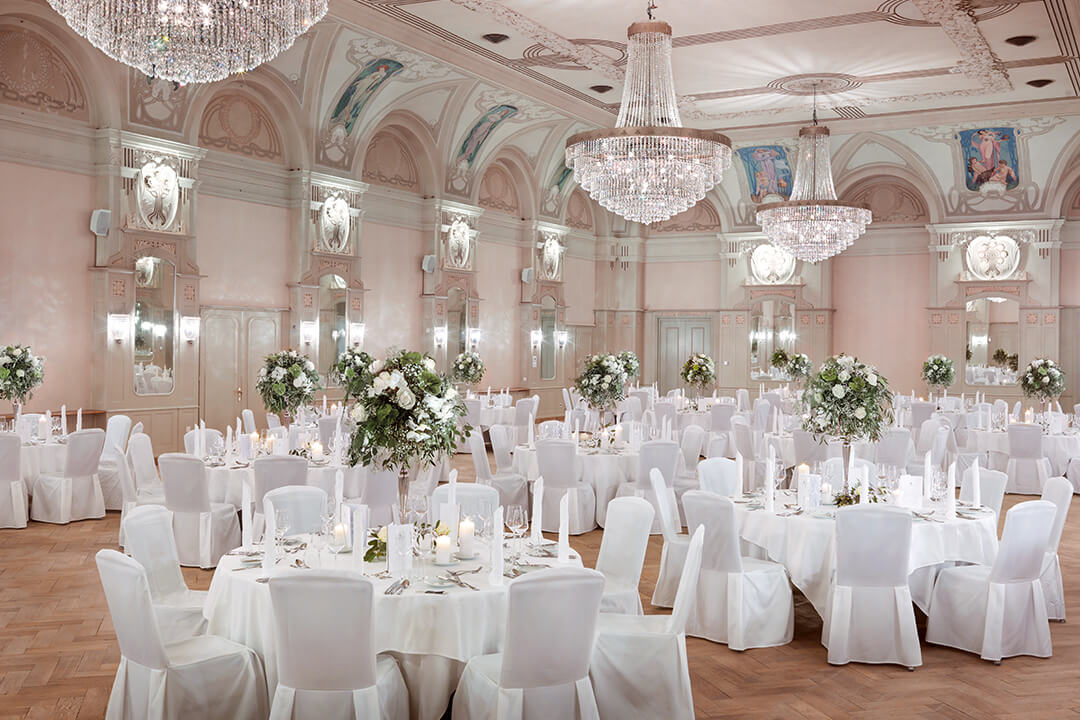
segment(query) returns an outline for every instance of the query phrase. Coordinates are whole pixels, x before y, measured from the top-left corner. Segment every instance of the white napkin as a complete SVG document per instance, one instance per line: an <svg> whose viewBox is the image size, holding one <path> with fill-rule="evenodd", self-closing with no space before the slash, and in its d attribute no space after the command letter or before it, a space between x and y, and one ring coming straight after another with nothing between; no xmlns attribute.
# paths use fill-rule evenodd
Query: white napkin
<svg viewBox="0 0 1080 720"><path fill-rule="evenodd" d="M869 487L869 468L865 467L860 468L858 473L860 478L859 483L859 491L860 495L859 504L869 504L870 500Z"/></svg>
<svg viewBox="0 0 1080 720"><path fill-rule="evenodd" d="M412 567L413 551L412 553L413 526L410 522L406 524L392 524L388 527L387 540L388 571L395 577L404 577Z"/></svg>
<svg viewBox="0 0 1080 720"><path fill-rule="evenodd" d="M276 518L273 506L272 501L268 499L264 499L264 552L262 564L264 571L269 571L273 569L276 559L275 534L276 536Z"/></svg>
<svg viewBox="0 0 1080 720"><path fill-rule="evenodd" d="M344 505L350 514L352 526L352 550L356 561L362 560L367 549L368 539L369 511L367 506L358 503Z"/></svg>
<svg viewBox="0 0 1080 720"><path fill-rule="evenodd" d="M491 386L487 386L486 402L486 406L490 406L491 404Z"/></svg>
<svg viewBox="0 0 1080 720"><path fill-rule="evenodd" d="M542 531L542 520L543 476L537 478L533 485L533 505L531 523L531 540L535 545L539 545L543 542Z"/></svg>
<svg viewBox="0 0 1080 720"><path fill-rule="evenodd" d="M244 462L250 461L252 452L251 439L249 435L245 434L240 434L237 438L237 443L240 459Z"/></svg>
<svg viewBox="0 0 1080 720"><path fill-rule="evenodd" d="M232 465L234 459L233 440L232 427L227 425L225 444L225 455L224 459L226 466Z"/></svg>
<svg viewBox="0 0 1080 720"><path fill-rule="evenodd" d="M325 394L324 394L322 398L322 412L323 416L327 416L327 398Z"/></svg>
<svg viewBox="0 0 1080 720"><path fill-rule="evenodd" d="M931 458L931 454L928 450L924 457L923 488L924 499L928 500L932 497L933 481L933 474Z"/></svg>
<svg viewBox="0 0 1080 720"><path fill-rule="evenodd" d="M66 404L63 404L61 408L61 430L62 436L66 437L68 433L67 414L66 408Z"/></svg>
<svg viewBox="0 0 1080 720"><path fill-rule="evenodd" d="M945 513L947 519L956 519L956 497L955 493L956 487L956 462L949 464L948 471L948 486L945 497Z"/></svg>
<svg viewBox="0 0 1080 720"><path fill-rule="evenodd" d="M451 546L456 545L457 539L460 507L455 503L449 502L440 504L439 513L439 521L450 529Z"/></svg>
<svg viewBox="0 0 1080 720"><path fill-rule="evenodd" d="M739 493L742 494L742 491L744 483L744 460L741 454L737 450L735 456L737 482L738 484Z"/></svg>
<svg viewBox="0 0 1080 720"><path fill-rule="evenodd" d="M972 474L971 478L972 486L971 500L973 505L976 507L981 507L981 486L979 462L977 457L976 457L972 466Z"/></svg>
<svg viewBox="0 0 1080 720"><path fill-rule="evenodd" d="M774 446L770 445L768 449L768 464L765 475L764 500L764 510L769 513L775 512L775 488L773 474L775 472L776 452Z"/></svg>
<svg viewBox="0 0 1080 720"><path fill-rule="evenodd" d="M448 488L448 504L452 505L456 505L457 481L457 472L451 472L449 477Z"/></svg>
<svg viewBox="0 0 1080 720"><path fill-rule="evenodd" d="M344 472L342 468L338 468L335 473L334 484L334 505L335 509L340 508L343 500Z"/></svg>
<svg viewBox="0 0 1080 720"><path fill-rule="evenodd" d="M82 408L80 407L77 412L76 423L76 431L82 431Z"/></svg>
<svg viewBox="0 0 1080 720"><path fill-rule="evenodd" d="M237 417L235 420L235 428L234 437L239 438L243 433L242 423L241 418Z"/></svg>
<svg viewBox="0 0 1080 720"><path fill-rule="evenodd" d="M810 500L810 488L808 468L801 464L796 470L797 505L801 508L808 509Z"/></svg>
<svg viewBox="0 0 1080 720"><path fill-rule="evenodd" d="M198 441L198 457L203 458L207 457L206 436L206 428L204 420L200 420L199 427L199 431L197 435Z"/></svg>
<svg viewBox="0 0 1080 720"><path fill-rule="evenodd" d="M560 524L558 544L558 554L557 559L559 564L567 564L569 560L568 525L569 527L569 491L563 495L560 501Z"/></svg>
<svg viewBox="0 0 1080 720"><path fill-rule="evenodd" d="M493 531L491 538L490 554L491 569L489 577L489 584L495 586L504 585L504 533L503 508L500 504L494 512L492 524Z"/></svg>

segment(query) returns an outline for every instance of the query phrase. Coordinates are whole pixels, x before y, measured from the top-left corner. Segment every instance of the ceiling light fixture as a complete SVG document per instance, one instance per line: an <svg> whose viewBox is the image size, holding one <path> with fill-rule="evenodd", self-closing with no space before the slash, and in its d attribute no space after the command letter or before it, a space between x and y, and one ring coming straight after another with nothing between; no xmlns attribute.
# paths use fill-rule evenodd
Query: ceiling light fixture
<svg viewBox="0 0 1080 720"><path fill-rule="evenodd" d="M488 33L480 36L485 40L493 44L498 44L503 42L509 39L508 35L500 33Z"/></svg>
<svg viewBox="0 0 1080 720"><path fill-rule="evenodd" d="M73 30L111 58L137 69L148 76L183 84L215 82L233 74L250 70L276 57L326 14L329 0L47 0Z"/></svg>
<svg viewBox="0 0 1080 720"><path fill-rule="evenodd" d="M696 204L722 178L723 172L731 163L731 148L729 139L718 132L682 127L674 86L671 62L671 27L667 23L653 20L654 2L648 5L648 21L634 23L628 27L628 59L621 105L615 128L590 131L574 135L566 142L566 165L573 170L576 181L605 208L629 220L645 224L666 220Z"/></svg>

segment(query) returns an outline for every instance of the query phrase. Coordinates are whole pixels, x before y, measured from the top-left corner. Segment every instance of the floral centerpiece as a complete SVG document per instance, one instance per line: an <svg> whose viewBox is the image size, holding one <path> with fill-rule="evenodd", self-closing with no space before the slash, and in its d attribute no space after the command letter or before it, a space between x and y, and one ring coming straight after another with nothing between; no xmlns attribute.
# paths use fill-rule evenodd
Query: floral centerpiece
<svg viewBox="0 0 1080 720"><path fill-rule="evenodd" d="M625 350L618 354L618 358L629 380L636 378L640 375L640 361L637 355L633 351Z"/></svg>
<svg viewBox="0 0 1080 720"><path fill-rule="evenodd" d="M788 361L786 369L788 374L795 382L799 382L803 381L811 375L813 368L809 358L806 354L800 353L796 353L791 355Z"/></svg>
<svg viewBox="0 0 1080 720"><path fill-rule="evenodd" d="M946 388L952 385L955 379L954 362L944 355L936 354L927 358L922 367L922 379L932 388Z"/></svg>
<svg viewBox="0 0 1080 720"><path fill-rule="evenodd" d="M703 391L705 387L716 380L715 364L712 358L703 353L697 353L690 356L684 364L680 374L683 381L692 386L696 387L699 393Z"/></svg>
<svg viewBox="0 0 1080 720"><path fill-rule="evenodd" d="M817 374L812 376L803 395L803 405L809 409L803 423L803 429L812 433L819 442L826 442L831 438L842 440L844 447L844 465L846 473L852 443L856 440L878 441L892 414L892 397L887 380L874 367L863 364L851 356L839 355L827 359ZM845 491L849 481L845 476Z"/></svg>
<svg viewBox="0 0 1080 720"><path fill-rule="evenodd" d="M451 377L454 381L461 382L471 385L478 383L482 380L486 369L483 361L478 353L474 351L461 352L455 359L451 369Z"/></svg>
<svg viewBox="0 0 1080 720"><path fill-rule="evenodd" d="M299 407L312 402L315 391L321 388L320 379L313 362L302 354L294 350L287 350L267 356L263 367L259 370L256 387L267 409L273 413L285 413L290 416L294 415Z"/></svg>
<svg viewBox="0 0 1080 720"><path fill-rule="evenodd" d="M770 357L770 365L781 372L787 372L791 357L784 349L780 348L774 350Z"/></svg>
<svg viewBox="0 0 1080 720"><path fill-rule="evenodd" d="M617 404L625 398L628 375L619 357L613 354L601 353L587 357L582 373L575 382L576 387L590 407L600 412L602 422L604 412L614 410Z"/></svg>
<svg viewBox="0 0 1080 720"><path fill-rule="evenodd" d="M417 352L400 351L392 354L385 360L376 360L371 365L372 381L349 413L355 427L350 442L349 463L354 466L360 464L382 470L397 470L399 475L399 509L403 521L407 497L407 482L409 467L418 462L428 465L434 464L441 455L453 453L459 442L472 428L458 426L458 419L466 414L466 408L459 394L443 376L437 374L434 360Z"/></svg>
<svg viewBox="0 0 1080 720"><path fill-rule="evenodd" d="M337 361L329 370L329 376L331 380L344 388L345 392L344 400L361 397L372 379L370 369L373 359L371 355L357 348L349 348L340 354Z"/></svg>
<svg viewBox="0 0 1080 720"><path fill-rule="evenodd" d="M1064 392L1066 386L1065 379L1065 374L1055 362L1049 359L1041 358L1032 361L1025 369L1020 378L1021 388L1025 396L1040 399L1044 405Z"/></svg>
<svg viewBox="0 0 1080 720"><path fill-rule="evenodd" d="M0 350L0 397L12 403L16 408L32 397L33 390L42 383L44 376L44 358L33 355L29 346L9 345Z"/></svg>

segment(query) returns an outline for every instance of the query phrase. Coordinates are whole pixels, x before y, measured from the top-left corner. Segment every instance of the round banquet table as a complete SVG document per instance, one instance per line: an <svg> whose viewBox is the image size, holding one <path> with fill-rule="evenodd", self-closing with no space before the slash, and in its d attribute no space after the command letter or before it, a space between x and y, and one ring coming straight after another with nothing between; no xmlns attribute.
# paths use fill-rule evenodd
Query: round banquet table
<svg viewBox="0 0 1080 720"><path fill-rule="evenodd" d="M46 444L37 442L22 444L20 451L20 474L31 496L38 477L42 474L52 474L61 475L65 469L67 444L58 442Z"/></svg>
<svg viewBox="0 0 1080 720"><path fill-rule="evenodd" d="M785 566L792 582L809 600L818 614L824 618L828 601L830 582L836 564L835 541L835 506L823 506L816 512L785 516L787 504L795 505L796 495L789 491L778 491L775 501L778 513L768 513L752 504L750 498L736 498L736 520L740 537L765 551L770 559ZM948 561L958 561L988 565L993 563L998 548L997 521L992 511L986 510L973 519L958 517L954 520L944 520L944 506L940 503L930 503L923 512L934 510L934 516L945 521L913 519L910 572Z"/></svg>
<svg viewBox="0 0 1080 720"><path fill-rule="evenodd" d="M410 694L410 717L420 720L437 720L443 715L467 662L475 656L501 652L506 619L506 585L491 586L487 562L479 573L462 577L478 591L452 586L444 588L445 594L426 594L429 585L418 579L400 595L387 596L384 592L394 581L370 576L375 590L373 607L375 652L392 654L399 663ZM276 690L278 661L276 656L272 605L267 583L256 580L267 576L260 566L241 570L241 556L223 555L212 580L204 610L208 623L208 633L222 636L253 649L263 661L270 698ZM385 569L385 561L366 563L349 552L335 557L328 552L307 551L286 556L290 562L301 555L311 567L376 573ZM527 556L528 563L555 566L556 558ZM462 561L454 570L471 569L478 564L474 561ZM571 550L570 565L581 567L581 556ZM438 568L425 564L425 577L437 574ZM488 548L478 542L479 557L488 558Z"/></svg>
<svg viewBox="0 0 1080 720"><path fill-rule="evenodd" d="M516 409L512 406L507 407L485 406L481 406L479 413L479 423L481 427L488 428L494 425L514 425Z"/></svg>
<svg viewBox="0 0 1080 720"><path fill-rule="evenodd" d="M1065 476L1070 458L1080 456L1080 434L1058 434L1050 435L1044 434L1042 438L1042 452L1050 461L1053 476ZM975 449L981 453L992 452L1004 455L1009 455L1008 431L978 430L968 428L969 448L974 441Z"/></svg>
<svg viewBox="0 0 1080 720"><path fill-rule="evenodd" d="M691 425L697 425L707 432L711 431L711 409L700 410L686 409L676 411L677 429L681 432Z"/></svg>
<svg viewBox="0 0 1080 720"><path fill-rule="evenodd" d="M579 447L577 454L579 473L583 482L592 486L596 497L596 520L601 529L605 525L607 504L615 498L619 484L636 481L639 463L639 453L625 443L622 447L600 449ZM520 445L515 448L513 461L515 472L525 477L528 482L533 482L539 474L535 448L531 448L527 445Z"/></svg>
<svg viewBox="0 0 1080 720"><path fill-rule="evenodd" d="M228 503L240 508L242 502L243 487L246 482L253 490L254 474L249 464L216 465L206 464L211 503ZM344 469L344 497L349 498L360 497L364 477L362 467L342 467L329 464L319 465L309 463L307 478L307 484L320 487L333 494L335 474L338 469Z"/></svg>

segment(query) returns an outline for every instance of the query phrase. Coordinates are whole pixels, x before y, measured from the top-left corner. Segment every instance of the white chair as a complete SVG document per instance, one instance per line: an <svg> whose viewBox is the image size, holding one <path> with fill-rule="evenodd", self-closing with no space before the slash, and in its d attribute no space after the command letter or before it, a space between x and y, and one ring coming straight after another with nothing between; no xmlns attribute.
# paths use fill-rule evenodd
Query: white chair
<svg viewBox="0 0 1080 720"><path fill-rule="evenodd" d="M125 462L127 445L132 423L129 416L118 414L108 418L105 439L97 473L106 510L123 510L123 502L119 464Z"/></svg>
<svg viewBox="0 0 1080 720"><path fill-rule="evenodd" d="M681 452L680 465L674 481L674 489L678 505L680 521L680 527L684 524L681 503L681 497L686 491L699 488L699 481L697 471L697 465L700 460L706 435L704 428L697 425L689 425L682 431L680 448Z"/></svg>
<svg viewBox="0 0 1080 720"><path fill-rule="evenodd" d="M710 410L710 422L711 438L709 446L709 457L734 457L734 443L731 424L736 408L733 404L725 403L715 403ZM716 445L722 443L722 449Z"/></svg>
<svg viewBox="0 0 1080 720"><path fill-rule="evenodd" d="M980 467L979 472L980 503L982 507L987 507L994 511L995 519L999 518L1007 481L1006 473L990 470ZM973 501L974 493L973 484L974 468L969 468L962 476L959 500L968 503Z"/></svg>
<svg viewBox="0 0 1080 720"><path fill-rule="evenodd" d="M689 491L684 497L688 526L694 528L703 525L705 529L703 561L694 606L687 624L686 634L726 644L731 649L740 651L748 648L776 646L789 643L793 635L794 613L792 593L786 570L779 563L741 556L734 507L730 499L702 491Z"/></svg>
<svg viewBox="0 0 1080 720"><path fill-rule="evenodd" d="M806 464L811 467L818 463L823 462L828 458L828 445L817 440L812 432L796 428L792 433L794 449L794 458L795 466Z"/></svg>
<svg viewBox="0 0 1080 720"><path fill-rule="evenodd" d="M661 511L658 500L650 481L650 471L654 468L659 469L665 480L665 493L669 499L669 510L674 526L681 527L682 523L678 513L679 502L674 489L676 471L680 454L679 444L672 440L652 440L642 444L639 451L638 473L634 482L621 483L617 488L616 497L635 496L644 498L653 506L655 514L650 530L651 534L660 534L662 530L659 517Z"/></svg>
<svg viewBox="0 0 1080 720"><path fill-rule="evenodd" d="M1045 483L1052 474L1050 462L1043 454L1042 445L1042 431L1040 427L1033 425L1011 424L1008 429L1009 457L1006 473L1008 477L1006 492L1025 494L1041 494Z"/></svg>
<svg viewBox="0 0 1080 720"><path fill-rule="evenodd" d="M655 512L647 501L636 497L615 498L609 505L607 519L595 568L604 575L605 583L600 612L642 615L643 611L638 587L649 540L649 532Z"/></svg>
<svg viewBox="0 0 1080 720"><path fill-rule="evenodd" d="M919 433L919 441L916 447L916 456L908 462L907 474L922 477L925 467L925 453L930 451L932 468L941 469L946 465L949 439L951 431L947 425L942 425L937 419L932 419L925 422ZM924 437L928 438L924 443Z"/></svg>
<svg viewBox="0 0 1080 720"><path fill-rule="evenodd" d="M562 420L550 420L541 423L537 426L536 433L536 439L560 439L564 437L564 425Z"/></svg>
<svg viewBox="0 0 1080 720"><path fill-rule="evenodd" d="M267 492L286 486L306 486L308 463L303 457L285 455L261 457L252 462L253 483L252 504L254 509L252 517L253 531L253 540L261 536L265 521L263 514L264 498Z"/></svg>
<svg viewBox="0 0 1080 720"><path fill-rule="evenodd" d="M745 418L735 417L732 422L736 453L743 458L743 478L741 478L741 487L744 492L748 492L763 486L765 479L771 470L767 468L767 460L761 458L753 432Z"/></svg>
<svg viewBox="0 0 1080 720"><path fill-rule="evenodd" d="M282 427L279 415L272 413L268 412L266 413L267 429L274 429Z"/></svg>
<svg viewBox="0 0 1080 720"><path fill-rule="evenodd" d="M164 495L160 477L157 470L150 436L143 433L133 433L128 444L127 458L134 475L134 482L137 500L143 503L164 503Z"/></svg>
<svg viewBox="0 0 1080 720"><path fill-rule="evenodd" d="M593 651L590 674L600 718L663 718L671 720L693 720L694 711L685 642L685 629L696 591L701 566L704 528L698 527L689 540L684 568L674 600L674 608L670 616L660 615L639 616L604 613L598 618L596 643Z"/></svg>
<svg viewBox="0 0 1080 720"><path fill-rule="evenodd" d="M1052 653L1046 602L1039 577L1050 541L1057 509L1052 502L1037 500L1016 504L1008 512L994 565L965 565L941 569L934 587L926 633L926 641L978 654L984 659L999 664L1003 658L1019 655L1050 657Z"/></svg>
<svg viewBox="0 0 1080 720"><path fill-rule="evenodd" d="M911 439L911 431L905 428L895 428L885 432L878 443L876 451L876 463L880 466L889 466L898 468L902 470L907 467L912 454Z"/></svg>
<svg viewBox="0 0 1080 720"><path fill-rule="evenodd" d="M559 532L560 504L563 495L569 495L569 533L574 535L588 532L596 528L599 517L595 492L592 486L581 481L575 443L568 440L545 440L536 443L536 452L539 474L544 480L542 523L544 532Z"/></svg>
<svg viewBox="0 0 1080 720"><path fill-rule="evenodd" d="M245 434L257 433L258 431L256 424L255 416L252 410L245 408L242 412L242 416L243 430Z"/></svg>
<svg viewBox="0 0 1080 720"><path fill-rule="evenodd" d="M829 601L823 623L822 642L828 649L828 663L843 664L852 662L900 664L911 669L921 665L921 653L908 581L912 525L912 517L910 511L894 506L859 505L839 509L836 521L836 570L830 589Z"/></svg>
<svg viewBox="0 0 1080 720"><path fill-rule="evenodd" d="M657 498L663 538L663 544L658 575L651 601L652 605L658 607L672 607L675 600L680 577L683 573L690 535L680 534L674 523L674 516L670 503L670 496L665 492L666 486L663 476L659 469L653 467L649 472L650 481Z"/></svg>
<svg viewBox="0 0 1080 720"><path fill-rule="evenodd" d="M530 425L535 423L536 413L538 402L534 397L520 399L515 403L514 425L514 440L515 444L524 444L528 442L528 429Z"/></svg>
<svg viewBox="0 0 1080 720"><path fill-rule="evenodd" d="M159 463L165 494L165 505L173 514L173 530L181 565L210 569L215 567L222 555L241 544L240 528L235 509L231 504L211 503L205 466L201 460L193 456L177 453L167 453L160 456Z"/></svg>
<svg viewBox="0 0 1080 720"><path fill-rule="evenodd" d="M1065 599L1058 553L1059 543L1073 495L1072 485L1064 478L1056 477L1048 480L1044 488L1042 500L1055 504L1056 512L1040 574L1040 581L1046 601L1048 619L1064 622L1066 618Z"/></svg>
<svg viewBox="0 0 1080 720"><path fill-rule="evenodd" d="M631 421L640 422L644 409L641 398L634 395L629 395L624 401L624 408L620 418L620 422Z"/></svg>
<svg viewBox="0 0 1080 720"><path fill-rule="evenodd" d="M265 677L260 659L253 650L222 637L203 635L176 642L165 642L157 628L146 572L138 562L113 550L100 550L95 557L121 654L105 717L111 720L185 720L192 718L211 720L265 720L268 714Z"/></svg>
<svg viewBox="0 0 1080 720"><path fill-rule="evenodd" d="M742 493L737 472L737 463L733 460L725 458L711 458L698 463L698 469L699 489L705 491L728 497L733 497Z"/></svg>
<svg viewBox="0 0 1080 720"><path fill-rule="evenodd" d="M271 578L268 584L273 611L278 667L278 680L269 717L290 720L320 720L334 718L345 720L407 720L409 716L408 693L399 667L391 656L376 656L374 646L373 586L370 580L354 572L315 571L285 573Z"/></svg>
<svg viewBox="0 0 1080 720"><path fill-rule="evenodd" d="M907 426L914 431L917 428L921 429L924 423L931 418L936 408L934 403L919 401L910 403L910 420Z"/></svg>
<svg viewBox="0 0 1080 720"><path fill-rule="evenodd" d="M460 508L460 517L478 516L488 519L500 504L499 492L493 487L476 483L456 483L456 501ZM444 484L436 488L431 497L431 510L434 518L438 518L441 504L449 502L449 485ZM524 512L528 510L528 505L522 505Z"/></svg>
<svg viewBox="0 0 1080 720"><path fill-rule="evenodd" d="M145 569L158 628L165 642L207 634L207 620L203 613L207 592L190 590L183 578L172 527L172 513L162 505L147 505L132 509L122 522L126 542L125 549Z"/></svg>
<svg viewBox="0 0 1080 720"><path fill-rule="evenodd" d="M21 440L18 434L5 432L0 434L0 528L25 528L27 524L27 508L28 490L21 476Z"/></svg>
<svg viewBox="0 0 1080 720"><path fill-rule="evenodd" d="M97 474L106 433L100 429L88 429L75 432L68 436L64 474L60 476L41 474L34 483L31 519L36 521L63 524L79 520L105 517L105 506Z"/></svg>
<svg viewBox="0 0 1080 720"><path fill-rule="evenodd" d="M282 528L287 536L316 533L322 529L323 521L328 509L328 494L323 488L310 486L286 486L267 491L263 497L264 509L268 499L276 512L284 512L288 518L286 527Z"/></svg>
<svg viewBox="0 0 1080 720"><path fill-rule="evenodd" d="M757 434L762 434L771 430L771 425L770 421L773 413L772 405L766 399L760 398L754 402L751 424L753 431Z"/></svg>
<svg viewBox="0 0 1080 720"><path fill-rule="evenodd" d="M378 470L368 467L367 476L361 491L360 502L369 508L369 521L373 527L380 527L397 521L393 509L400 504L398 485L398 473L392 470Z"/></svg>
<svg viewBox="0 0 1080 720"><path fill-rule="evenodd" d="M559 568L533 572L510 582L507 593L507 615L502 654L476 656L469 661L460 679L454 698L452 712L455 720L474 720L491 718L499 720L596 720L599 716L589 676L589 669L604 581L600 572L575 568Z"/></svg>
<svg viewBox="0 0 1080 720"><path fill-rule="evenodd" d="M514 441L514 428L506 425L494 425L489 428L489 435L496 462L496 473L501 474L514 472L512 453Z"/></svg>
<svg viewBox="0 0 1080 720"><path fill-rule="evenodd" d="M749 390L745 388L740 388L736 390L736 396L737 412L750 412L751 408Z"/></svg>
<svg viewBox="0 0 1080 720"><path fill-rule="evenodd" d="M506 507L513 505L518 505L528 509L528 487L525 477L517 473L500 473L496 475L492 475L487 454L480 429L475 427L467 439L474 466L477 483L493 487L498 493L500 504Z"/></svg>
<svg viewBox="0 0 1080 720"><path fill-rule="evenodd" d="M204 431L204 452L208 453L215 447L223 443L223 438L222 434L219 430L207 427ZM197 438L200 428L196 428L186 432L183 439L185 448L185 453L191 455L196 455Z"/></svg>

